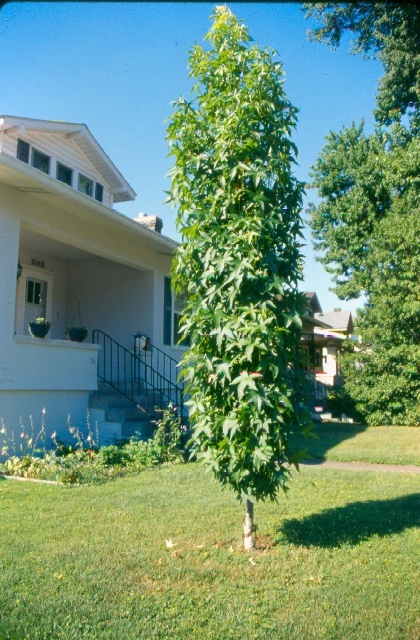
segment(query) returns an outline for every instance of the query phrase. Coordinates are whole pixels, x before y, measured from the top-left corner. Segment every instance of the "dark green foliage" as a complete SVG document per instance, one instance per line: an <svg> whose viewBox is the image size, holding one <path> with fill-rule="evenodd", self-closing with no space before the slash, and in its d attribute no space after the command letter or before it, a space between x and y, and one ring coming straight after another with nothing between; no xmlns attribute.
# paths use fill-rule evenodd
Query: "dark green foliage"
<svg viewBox="0 0 420 640"><path fill-rule="evenodd" d="M302 275L299 248L302 226L300 215L303 187L290 172L297 151L289 137L296 122L296 111L284 94L282 65L273 61L274 51L253 46L246 27L225 7L218 7L212 16L213 25L207 37L210 48L193 47L190 56L190 76L195 77L195 102L178 99L167 130L175 165L170 172L172 187L169 200L178 207L177 224L184 238L172 270L175 287L188 293L188 302L183 322L183 333L191 336L191 349L183 358L183 373L189 383L190 411L195 452L212 470L222 485L231 485L241 499L276 499L279 487L285 488L289 465L300 460L289 451L289 434L310 429L308 412L302 403L304 378L299 347L301 322L299 316L303 300L296 287Z"/></svg>
<svg viewBox="0 0 420 640"><path fill-rule="evenodd" d="M355 407L355 402L345 387L340 387L331 389L327 394L327 405L333 416L341 418L343 414L348 417L355 418L357 419L359 416Z"/></svg>
<svg viewBox="0 0 420 640"><path fill-rule="evenodd" d="M394 211L398 211L398 215L408 215L415 208L420 206L420 138L399 125L394 125L390 131L378 130L370 136L364 135L363 122L358 126L354 124L336 133L331 131L326 138L327 142L311 170L312 186L317 188L321 201L318 205L310 204L309 209L315 249L323 253L319 259L333 276L336 294L343 299L357 298L363 291L369 295L374 288L379 273L372 275L372 269L380 258L373 253L374 238L392 230L392 226L381 227L381 222Z"/></svg>
<svg viewBox="0 0 420 640"><path fill-rule="evenodd" d="M419 248L420 226L420 209L414 209L409 213L397 209L381 223L372 243L372 251L375 261L371 260L370 267L371 277L374 282L369 304L358 316L357 324L362 340L359 351L344 356L340 362L346 378L346 388L355 400L357 408L369 424L420 424L420 255Z"/></svg>
<svg viewBox="0 0 420 640"><path fill-rule="evenodd" d="M418 424L420 417L419 401L420 383L416 363L419 359L420 315L418 295L420 280L420 264L418 239L420 230L420 138L396 125L390 132L378 132L366 138L362 130L353 126L336 134L331 133L313 171L314 183L323 199L317 207L311 206L312 226L317 248L325 251L321 260L335 276L337 294L344 298L356 297L363 291L369 300L366 308L358 314L357 331L362 340L359 352L342 358L341 365L346 378L346 390L354 399L357 409L369 424Z"/></svg>
<svg viewBox="0 0 420 640"><path fill-rule="evenodd" d="M310 32L311 38L335 47L339 45L345 31L357 36L352 42L352 53L361 53L377 57L383 64L385 73L380 82L378 89L376 117L379 123L388 125L401 119L402 115L407 114L417 121L420 103L420 8L418 4L410 2L391 3L369 2L353 2L349 3L305 3L306 17L310 17L323 21L323 26Z"/></svg>
<svg viewBox="0 0 420 640"><path fill-rule="evenodd" d="M309 15L323 21L324 26L312 32L312 38L337 47L346 29L357 35L352 52L377 55L384 65L385 73L379 86L375 116L379 125L374 134L365 136L362 125L342 129L338 134L330 132L325 146L312 170L313 183L322 199L319 205L310 204L311 224L316 249L323 252L319 259L333 275L337 295L345 299L356 298L362 293L366 294L367 306L358 316L357 330L362 340L359 351L342 357L342 370L346 377L346 390L352 397L360 414L371 424L420 424L420 383L417 363L419 359L420 315L418 307L419 273L418 243L420 202L420 148L419 125L420 75L420 11L417 5L385 3L322 4L306 5Z"/></svg>
<svg viewBox="0 0 420 640"><path fill-rule="evenodd" d="M311 226L315 242L315 249L322 252L320 260L331 274L336 285L335 291L339 297L347 299L359 296L362 291L369 289L369 273L367 266L372 236L377 221L383 218L391 207L392 195L392 176L387 176L389 160L386 150L388 136L378 133L369 137L363 133L363 122L358 126L353 124L337 133L330 132L326 138L327 142L320 154L315 165L311 170L312 186L317 188L322 201L318 206L310 203Z"/></svg>

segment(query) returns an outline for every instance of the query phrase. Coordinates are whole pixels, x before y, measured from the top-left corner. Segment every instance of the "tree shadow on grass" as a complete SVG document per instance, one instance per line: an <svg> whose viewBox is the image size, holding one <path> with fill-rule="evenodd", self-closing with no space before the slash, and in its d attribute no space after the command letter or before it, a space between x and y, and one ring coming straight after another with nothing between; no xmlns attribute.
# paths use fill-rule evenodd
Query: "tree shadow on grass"
<svg viewBox="0 0 420 640"><path fill-rule="evenodd" d="M408 528L413 528L420 525L420 492L390 500L376 500L350 503L344 506L325 510L300 519L292 518L285 521L278 530L277 544L283 541L299 546L327 548L338 547L345 545L356 545L375 535L382 537L401 532Z"/></svg>
<svg viewBox="0 0 420 640"><path fill-rule="evenodd" d="M302 436L296 435L291 437L291 444L300 449L307 449L309 459L315 459L322 460L326 459L326 453L330 450L337 446L342 442L354 438L359 434L363 432L368 428L367 425L335 422L328 423L315 423L313 432L317 437L313 439L306 439Z"/></svg>

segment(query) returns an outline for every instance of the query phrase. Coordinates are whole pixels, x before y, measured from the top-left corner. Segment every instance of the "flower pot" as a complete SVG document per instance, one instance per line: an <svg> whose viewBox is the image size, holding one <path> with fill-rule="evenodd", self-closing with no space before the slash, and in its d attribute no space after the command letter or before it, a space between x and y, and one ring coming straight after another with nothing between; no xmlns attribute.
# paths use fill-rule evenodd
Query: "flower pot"
<svg viewBox="0 0 420 640"><path fill-rule="evenodd" d="M69 339L72 341L83 342L87 336L88 332L88 330L84 328L72 327L74 328L69 329L68 332Z"/></svg>
<svg viewBox="0 0 420 640"><path fill-rule="evenodd" d="M33 337L41 338L45 338L45 337L48 333L50 329L51 325L49 322L43 323L38 323L35 321L33 321L28 324L30 333Z"/></svg>

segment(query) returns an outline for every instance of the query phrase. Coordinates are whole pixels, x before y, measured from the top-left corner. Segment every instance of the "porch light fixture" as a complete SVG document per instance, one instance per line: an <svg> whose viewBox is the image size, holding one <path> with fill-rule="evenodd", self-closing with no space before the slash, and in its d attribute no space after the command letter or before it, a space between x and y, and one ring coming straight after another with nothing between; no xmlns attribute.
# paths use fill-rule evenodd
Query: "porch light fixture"
<svg viewBox="0 0 420 640"><path fill-rule="evenodd" d="M151 342L149 337L145 334L139 331L133 336L134 338L134 351L138 353L142 350L146 352L151 350Z"/></svg>
<svg viewBox="0 0 420 640"><path fill-rule="evenodd" d="M23 268L21 264L18 261L17 270L17 280L18 280L22 273Z"/></svg>

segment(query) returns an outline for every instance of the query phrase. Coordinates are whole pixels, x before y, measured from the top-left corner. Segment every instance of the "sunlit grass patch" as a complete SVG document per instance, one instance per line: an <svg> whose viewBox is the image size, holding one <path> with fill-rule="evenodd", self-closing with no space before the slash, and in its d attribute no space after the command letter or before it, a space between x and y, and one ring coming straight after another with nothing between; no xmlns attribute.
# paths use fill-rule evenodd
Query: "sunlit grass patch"
<svg viewBox="0 0 420 640"><path fill-rule="evenodd" d="M420 465L420 427L402 427L389 426L369 427L357 424L332 422L315 425L314 432L319 438L307 442L301 438L295 438L296 443L307 448L309 454L312 458L340 461L354 461L393 464Z"/></svg>
<svg viewBox="0 0 420 640"><path fill-rule="evenodd" d="M149 471L105 485L67 489L60 487L0 480L2 516L0 523L0 636L1 640L77 638L127 640L142 638L226 638L313 639L319 638L361 640L379 637L383 640L416 639L419 607L420 513L418 475L359 473L305 468L293 478L288 498L281 496L279 504L257 504L256 512L260 549L251 556L241 551L243 508L229 491L222 491L198 465L190 464Z"/></svg>

